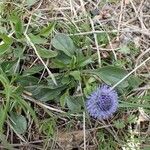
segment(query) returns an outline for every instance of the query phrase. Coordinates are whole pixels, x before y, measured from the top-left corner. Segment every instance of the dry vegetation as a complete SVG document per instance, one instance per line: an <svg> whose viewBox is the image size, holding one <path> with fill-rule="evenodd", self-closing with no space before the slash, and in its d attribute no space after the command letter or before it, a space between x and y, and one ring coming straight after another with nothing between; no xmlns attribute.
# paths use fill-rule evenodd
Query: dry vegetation
<svg viewBox="0 0 150 150"><path fill-rule="evenodd" d="M38 121L36 125L30 110L21 107L17 104L13 102L9 108L18 114L22 114L27 120L27 128L25 132L20 134L15 131L11 124L11 110L8 114L4 127L4 131L1 135L1 139L2 143L0 145L1 149L39 150L64 150L75 150L79 149L90 150L106 150L110 149L119 150L119 149L126 150L130 149L135 150L146 150L150 149L150 141L149 137L150 133L150 83L150 0L122 0L120 1L114 0L41 0L37 1L33 0L28 0L29 4L24 1L11 0L0 2L3 9L1 7L1 18L7 19L1 25L1 32L6 34L13 38L15 42L12 46L13 51L22 41L15 34L16 31L11 23L7 22L8 16L15 10L20 14L24 29L23 34L25 38L26 44L22 49L25 48L23 54L18 57L14 56L11 52L1 56L1 62L17 60L15 69L19 68L19 72L15 72L21 76L30 74L38 79L38 84L49 86L53 83L58 82L57 78L59 74L65 73L69 70L61 69L53 62L53 58L44 58L38 53L36 45L39 41L43 48L55 50L50 40L57 34L62 33L71 37L75 45L83 51L84 55L90 57L93 61L80 70L97 69L104 66L112 65L122 68L127 71L126 76L111 86L115 88L122 83L126 79L132 76L134 81L129 81L130 86L120 91L120 101L126 102L121 104L117 112L113 117L108 120L101 121L90 118L84 110L78 112L68 111L69 106L63 107L63 102L59 99L65 93L65 89L62 90L60 95L53 98L49 101L41 101L33 93L38 91L26 87L26 83L15 81L12 86L17 87L19 82L24 89L21 95L22 99L29 104L36 114ZM87 75L83 77L85 82L77 81L69 90L71 96L77 99L81 96L80 100L85 102L88 94L97 86L103 82L99 77L92 75L92 78ZM56 23L46 42L42 41L42 37L37 40L36 36L34 43L28 33L36 34L42 28L53 22ZM41 66L45 66L41 70L38 68L39 72L32 73L28 70L35 66ZM2 96L1 103L3 106L5 97ZM21 78L22 82L28 82L28 78L24 81L24 78ZM86 83L88 81L90 86L88 90ZM48 81L48 85L44 80ZM51 92L52 96L54 91ZM76 68L71 69L75 70Z"/></svg>

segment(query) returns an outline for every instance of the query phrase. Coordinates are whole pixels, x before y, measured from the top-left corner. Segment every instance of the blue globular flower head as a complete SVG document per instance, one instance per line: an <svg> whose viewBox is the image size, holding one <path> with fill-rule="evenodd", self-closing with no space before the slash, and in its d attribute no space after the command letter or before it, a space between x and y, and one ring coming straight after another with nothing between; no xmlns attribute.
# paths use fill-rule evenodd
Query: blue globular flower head
<svg viewBox="0 0 150 150"><path fill-rule="evenodd" d="M100 87L88 97L88 100L86 102L86 106L87 110L90 115L91 116L100 120L109 119L107 118L111 117L114 112L116 112L118 105L118 96L117 92L113 89L111 89L111 87L107 85L103 85Z"/></svg>

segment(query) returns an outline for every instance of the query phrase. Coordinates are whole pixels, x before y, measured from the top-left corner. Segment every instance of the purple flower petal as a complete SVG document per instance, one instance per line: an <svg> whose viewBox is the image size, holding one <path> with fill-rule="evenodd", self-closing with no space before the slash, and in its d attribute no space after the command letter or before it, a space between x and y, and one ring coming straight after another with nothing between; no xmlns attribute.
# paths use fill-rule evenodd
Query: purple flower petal
<svg viewBox="0 0 150 150"><path fill-rule="evenodd" d="M118 95L116 91L111 89L111 87L107 85L104 85L100 87L94 92L90 95L86 103L86 107L88 112L90 115L91 116L98 119L103 120L101 119L106 119L112 116L114 112L116 112L118 105Z"/></svg>

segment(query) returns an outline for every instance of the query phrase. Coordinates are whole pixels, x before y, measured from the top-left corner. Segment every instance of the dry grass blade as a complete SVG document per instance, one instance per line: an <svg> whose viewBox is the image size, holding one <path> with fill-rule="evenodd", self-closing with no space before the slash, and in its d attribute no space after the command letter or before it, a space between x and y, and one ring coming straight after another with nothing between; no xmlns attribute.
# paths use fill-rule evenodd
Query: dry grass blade
<svg viewBox="0 0 150 150"><path fill-rule="evenodd" d="M66 113L64 111L54 108L51 107L44 104L37 100L36 100L30 96L26 94L22 94L22 96L23 98L35 103L36 104L42 107L55 112L62 113ZM27 93L26 91L25 93Z"/></svg>
<svg viewBox="0 0 150 150"><path fill-rule="evenodd" d="M62 110L51 107L45 104L44 104L38 100L37 100L33 98L29 95L26 94L29 93L25 91L23 95L22 93L22 96L23 98L32 102L43 108L45 108L51 111L53 111L59 113L66 114L66 112ZM79 114L70 114L70 115L75 117L79 116L83 116Z"/></svg>
<svg viewBox="0 0 150 150"><path fill-rule="evenodd" d="M98 63L101 68L101 59L99 47L98 45L97 34L94 33L95 31L94 23L93 22L91 18L90 21L92 28L92 33L93 31L95 43L97 51L98 59Z"/></svg>

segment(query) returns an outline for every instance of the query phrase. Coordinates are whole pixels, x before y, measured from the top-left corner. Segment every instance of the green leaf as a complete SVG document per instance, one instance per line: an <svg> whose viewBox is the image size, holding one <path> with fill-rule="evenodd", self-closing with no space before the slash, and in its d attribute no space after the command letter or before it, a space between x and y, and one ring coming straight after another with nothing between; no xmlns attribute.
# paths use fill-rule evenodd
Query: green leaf
<svg viewBox="0 0 150 150"><path fill-rule="evenodd" d="M56 59L52 60L52 63L51 68L58 68L62 69L63 68L67 69L68 65L67 67L67 64L66 64L60 60L59 59Z"/></svg>
<svg viewBox="0 0 150 150"><path fill-rule="evenodd" d="M88 80L85 81L85 86L83 90L86 97L88 97L92 92L97 89L97 85L96 85L95 79L93 81L89 81L92 80L91 78ZM92 82L90 83L90 82ZM91 84L92 83L92 84Z"/></svg>
<svg viewBox="0 0 150 150"><path fill-rule="evenodd" d="M130 114L127 119L127 122L131 124L132 123L136 123L137 119L137 116L136 115L132 115Z"/></svg>
<svg viewBox="0 0 150 150"><path fill-rule="evenodd" d="M108 38L106 33L99 33L101 34L97 34L98 43L103 46L108 44L109 42Z"/></svg>
<svg viewBox="0 0 150 150"><path fill-rule="evenodd" d="M38 1L36 0L26 0L26 2L29 7L33 5Z"/></svg>
<svg viewBox="0 0 150 150"><path fill-rule="evenodd" d="M21 38L23 34L23 26L21 18L16 12L13 12L11 16L10 17L10 21L13 23L15 31L17 38Z"/></svg>
<svg viewBox="0 0 150 150"><path fill-rule="evenodd" d="M75 69L76 67L77 58L73 55L69 65L71 69Z"/></svg>
<svg viewBox="0 0 150 150"><path fill-rule="evenodd" d="M52 33L53 30L56 24L54 21L53 23L51 23L47 26L42 28L39 34L40 35L46 37L48 37L50 33Z"/></svg>
<svg viewBox="0 0 150 150"><path fill-rule="evenodd" d="M64 93L60 98L60 105L64 108L67 101L69 95L68 91Z"/></svg>
<svg viewBox="0 0 150 150"><path fill-rule="evenodd" d="M14 57L19 58L23 58L24 57L23 54L25 49L21 47L18 46L14 48L13 51Z"/></svg>
<svg viewBox="0 0 150 150"><path fill-rule="evenodd" d="M124 70L124 69L112 66L105 66L107 67L102 67L102 68L91 71L91 73L95 74L96 75L101 79L107 84L109 85L113 85L117 83L118 82L127 75L127 71ZM118 87L124 88L128 86L129 85L127 80L123 81L120 85L119 83Z"/></svg>
<svg viewBox="0 0 150 150"><path fill-rule="evenodd" d="M4 44L0 45L0 56L7 52L13 42L13 40L11 38L4 34L0 34L0 38L4 41L2 41L3 43Z"/></svg>
<svg viewBox="0 0 150 150"><path fill-rule="evenodd" d="M136 76L131 76L128 80L129 85L133 88L133 89L138 87L143 81L143 80Z"/></svg>
<svg viewBox="0 0 150 150"><path fill-rule="evenodd" d="M86 58L82 59L79 63L79 67L83 67L93 62L92 59L93 58Z"/></svg>
<svg viewBox="0 0 150 150"><path fill-rule="evenodd" d="M23 29L22 23L20 19L17 23L16 21L15 28L15 30L17 38L21 38L22 37Z"/></svg>
<svg viewBox="0 0 150 150"><path fill-rule="evenodd" d="M27 76L38 73L45 68L44 67L43 65L39 65L37 66L33 66L33 67L28 69L23 72L23 75L29 75Z"/></svg>
<svg viewBox="0 0 150 150"><path fill-rule="evenodd" d="M70 75L74 77L75 80L80 81L81 81L81 78L80 71L72 71L71 70Z"/></svg>
<svg viewBox="0 0 150 150"><path fill-rule="evenodd" d="M150 150L150 146L148 146L150 145L146 146L142 149L145 150Z"/></svg>
<svg viewBox="0 0 150 150"><path fill-rule="evenodd" d="M35 85L39 82L39 78L37 78L33 76L19 76L16 81L17 81L17 84L18 82L21 86L25 87L26 86L30 86L28 85L32 86L30 85Z"/></svg>
<svg viewBox="0 0 150 150"><path fill-rule="evenodd" d="M2 44L1 46L0 44L0 55L2 55L7 52L8 48L9 50L10 45L6 44Z"/></svg>
<svg viewBox="0 0 150 150"><path fill-rule="evenodd" d="M33 97L36 98L36 99L44 102L55 99L61 92L64 88L62 87L63 88L51 89L46 86L39 86L35 85L37 86L30 86L26 87L26 90L32 93Z"/></svg>
<svg viewBox="0 0 150 150"><path fill-rule="evenodd" d="M13 75L15 68L16 70L17 61L16 60L14 61L5 61L1 63L1 67L4 72L8 75Z"/></svg>
<svg viewBox="0 0 150 150"><path fill-rule="evenodd" d="M108 84L116 84L118 82L127 75L127 73L124 69L111 66L106 66L108 67L104 67L98 70L100 77L100 78ZM122 85L121 83L121 86L126 87L128 86L128 82L126 81L124 81Z"/></svg>
<svg viewBox="0 0 150 150"><path fill-rule="evenodd" d="M146 108L149 109L150 109L150 106L146 104L137 103L133 103L122 101L121 102L119 105L119 108L135 108L142 107L146 109Z"/></svg>
<svg viewBox="0 0 150 150"><path fill-rule="evenodd" d="M68 36L64 34L57 34L52 40L52 44L57 50L61 50L62 51L67 55L70 57L72 57L73 56L75 51L75 47L73 42L71 38Z"/></svg>
<svg viewBox="0 0 150 150"><path fill-rule="evenodd" d="M13 41L12 38L9 37L5 34L0 34L0 38L2 38L4 43L8 44L12 44Z"/></svg>
<svg viewBox="0 0 150 150"><path fill-rule="evenodd" d="M38 47L37 50L39 55L43 58L51 58L56 57L58 53L55 51L45 49L47 48L42 48Z"/></svg>
<svg viewBox="0 0 150 150"><path fill-rule="evenodd" d="M17 102L20 106L25 108L27 111L28 109L28 111L32 117L34 121L36 126L38 126L38 118L36 116L35 109L34 111L28 102L25 102L27 101L23 99L15 93L15 94L12 95L12 97L16 102L17 100Z"/></svg>
<svg viewBox="0 0 150 150"><path fill-rule="evenodd" d="M6 34L8 32L6 28L7 27L4 27L0 26L0 30L2 34ZM1 22L1 18L0 20ZM1 23L1 25L2 25L2 24Z"/></svg>
<svg viewBox="0 0 150 150"><path fill-rule="evenodd" d="M34 35L31 33L30 32L29 36L31 40L34 44L43 44L47 42L47 39L43 38L38 35Z"/></svg>
<svg viewBox="0 0 150 150"><path fill-rule="evenodd" d="M60 54L59 52L56 58L52 60L52 63L51 68L61 68L68 69L70 64L71 64L72 59L63 53Z"/></svg>
<svg viewBox="0 0 150 150"><path fill-rule="evenodd" d="M125 124L123 120L118 120L114 121L114 124L117 129L121 129L125 127Z"/></svg>
<svg viewBox="0 0 150 150"><path fill-rule="evenodd" d="M11 124L12 126L16 133L17 131L18 134L22 134L26 132L27 128L27 121L25 117L21 115L19 115L15 113L11 113L10 118L11 116Z"/></svg>
<svg viewBox="0 0 150 150"><path fill-rule="evenodd" d="M69 75L66 75L62 77L61 82L61 83L65 85L66 83L66 85L70 84L73 80L72 81ZM66 88L67 88L67 87L66 86Z"/></svg>
<svg viewBox="0 0 150 150"><path fill-rule="evenodd" d="M3 106L0 106L0 134L3 130L3 128L5 121L6 117L5 116L7 115L5 115L7 112L6 113L4 108L1 107Z"/></svg>
<svg viewBox="0 0 150 150"><path fill-rule="evenodd" d="M74 99L70 99L72 98L68 96L67 101L67 105L68 107L71 112L80 112L81 110L81 105L78 103L79 102Z"/></svg>
<svg viewBox="0 0 150 150"><path fill-rule="evenodd" d="M51 119L45 119L41 121L41 127L42 131L45 135L50 136L54 135L55 131L54 128L55 130L56 124L55 120L50 118Z"/></svg>
<svg viewBox="0 0 150 150"><path fill-rule="evenodd" d="M56 75L57 84L56 86L50 77L47 77L46 79L48 83L48 86L47 84L48 88L52 89L56 89L64 86L67 86L61 82L64 77L64 75L58 75L57 77ZM66 80L68 81L69 79ZM68 83L68 82L67 82L67 83Z"/></svg>
<svg viewBox="0 0 150 150"><path fill-rule="evenodd" d="M119 50L119 52L123 53L124 54L130 54L130 48L126 45L122 45Z"/></svg>
<svg viewBox="0 0 150 150"><path fill-rule="evenodd" d="M41 89L41 90L37 95L36 93L35 98L43 102L49 101L55 99L61 92L62 91L57 89L55 90L51 90L47 88L43 89Z"/></svg>

